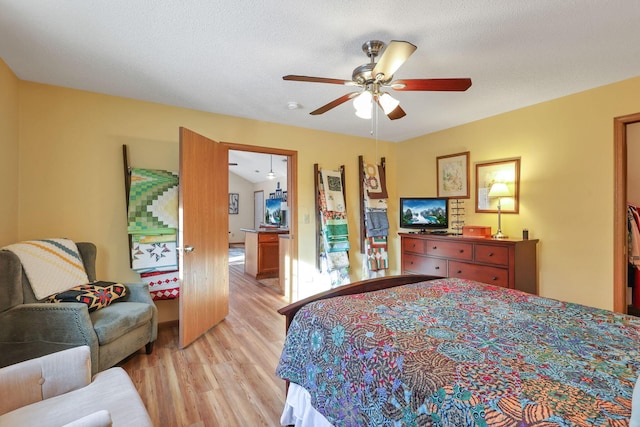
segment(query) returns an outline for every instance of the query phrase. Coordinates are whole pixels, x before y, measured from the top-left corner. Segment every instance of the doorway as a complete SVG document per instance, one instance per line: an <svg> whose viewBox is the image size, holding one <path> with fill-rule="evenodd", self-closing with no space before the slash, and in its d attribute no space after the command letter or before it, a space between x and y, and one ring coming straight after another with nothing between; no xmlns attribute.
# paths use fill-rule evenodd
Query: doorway
<svg viewBox="0 0 640 427"><path fill-rule="evenodd" d="M640 123L640 112L630 115L614 118L614 243L614 311L623 313L627 313L627 270L628 256L627 233L627 167L628 155L627 126L636 123Z"/></svg>
<svg viewBox="0 0 640 427"><path fill-rule="evenodd" d="M286 183L287 195L286 199L288 220L289 239L283 239L287 246L286 250L287 254L285 265L280 264L280 268L287 272L287 278L285 281L287 287L284 291L285 295L289 296L293 295L292 289L297 286L296 272L298 249L296 236L298 227L297 212L297 151L267 147L247 145L232 143L221 143L229 150L257 153L285 157L286 161ZM264 214L261 215L262 223L264 220ZM264 192L261 193L264 201ZM259 209L254 209L254 211L259 211ZM270 168L273 169L273 163ZM254 224L255 228L259 226Z"/></svg>

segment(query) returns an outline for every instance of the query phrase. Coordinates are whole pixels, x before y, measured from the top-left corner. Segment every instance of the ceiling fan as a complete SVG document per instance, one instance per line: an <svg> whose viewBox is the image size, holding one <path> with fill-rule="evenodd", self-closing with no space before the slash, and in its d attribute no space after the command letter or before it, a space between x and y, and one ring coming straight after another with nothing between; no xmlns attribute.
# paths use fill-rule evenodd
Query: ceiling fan
<svg viewBox="0 0 640 427"><path fill-rule="evenodd" d="M362 45L362 49L371 61L355 68L352 75L352 80L344 80L329 78L294 75L283 76L283 80L336 84L359 87L362 89L344 95L311 112L311 116L322 114L352 99L358 116L364 118L371 118L372 103L375 102L391 120L403 118L406 114L397 101L382 89L389 88L398 91L466 91L472 84L469 78L410 79L393 80L394 74L413 53L418 48L409 42L392 40L387 46L384 42L377 40L369 40ZM382 52L378 62L374 60Z"/></svg>

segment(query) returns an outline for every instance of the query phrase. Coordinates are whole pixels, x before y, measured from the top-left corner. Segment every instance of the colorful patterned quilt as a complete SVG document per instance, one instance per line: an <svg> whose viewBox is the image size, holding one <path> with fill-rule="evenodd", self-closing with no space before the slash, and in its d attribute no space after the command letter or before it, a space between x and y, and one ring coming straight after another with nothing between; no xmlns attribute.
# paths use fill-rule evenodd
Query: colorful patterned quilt
<svg viewBox="0 0 640 427"><path fill-rule="evenodd" d="M280 377L303 386L310 393L313 406L335 426L628 426L633 388L640 371L640 319L586 306L558 301L466 280L449 278L402 286L375 292L327 299L308 304L298 312L290 326L277 372Z"/></svg>

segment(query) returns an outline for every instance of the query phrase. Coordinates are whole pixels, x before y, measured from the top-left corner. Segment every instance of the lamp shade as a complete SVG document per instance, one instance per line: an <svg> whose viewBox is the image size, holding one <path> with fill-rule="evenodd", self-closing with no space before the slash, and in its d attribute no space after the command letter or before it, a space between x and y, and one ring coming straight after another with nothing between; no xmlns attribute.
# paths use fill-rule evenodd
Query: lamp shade
<svg viewBox="0 0 640 427"><path fill-rule="evenodd" d="M492 185L489 191L488 196L491 197L507 197L511 196L511 194L508 187L505 183L497 182Z"/></svg>
<svg viewBox="0 0 640 427"><path fill-rule="evenodd" d="M371 108L367 109L360 109L356 110L356 116L363 119L371 119L372 117L372 115Z"/></svg>
<svg viewBox="0 0 640 427"><path fill-rule="evenodd" d="M368 91L366 90L364 91L354 98L353 104L355 109L357 110L364 109L369 109L371 108L372 98L372 94Z"/></svg>
<svg viewBox="0 0 640 427"><path fill-rule="evenodd" d="M380 105L385 113L386 114L390 113L397 108L400 102L387 93L382 93L378 99Z"/></svg>
<svg viewBox="0 0 640 427"><path fill-rule="evenodd" d="M372 95L369 91L365 90L360 94L353 100L353 105L356 110L356 115L361 118L366 119L371 119L372 115L371 111L372 109Z"/></svg>

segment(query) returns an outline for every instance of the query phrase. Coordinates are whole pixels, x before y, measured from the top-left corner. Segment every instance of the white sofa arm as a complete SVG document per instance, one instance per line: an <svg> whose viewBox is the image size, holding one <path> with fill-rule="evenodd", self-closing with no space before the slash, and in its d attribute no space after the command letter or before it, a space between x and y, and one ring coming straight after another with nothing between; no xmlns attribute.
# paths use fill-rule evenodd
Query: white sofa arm
<svg viewBox="0 0 640 427"><path fill-rule="evenodd" d="M91 358L89 346L79 346L15 364L0 369L0 397L0 415L4 414L18 408L74 390L87 386L91 381Z"/></svg>
<svg viewBox="0 0 640 427"><path fill-rule="evenodd" d="M105 410L100 410L70 423L64 425L63 427L112 427L112 420L109 411Z"/></svg>

